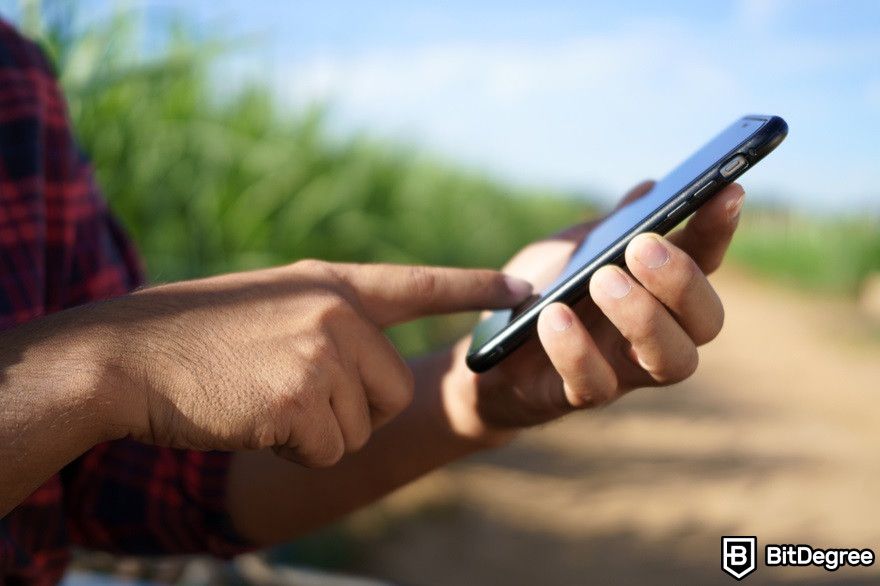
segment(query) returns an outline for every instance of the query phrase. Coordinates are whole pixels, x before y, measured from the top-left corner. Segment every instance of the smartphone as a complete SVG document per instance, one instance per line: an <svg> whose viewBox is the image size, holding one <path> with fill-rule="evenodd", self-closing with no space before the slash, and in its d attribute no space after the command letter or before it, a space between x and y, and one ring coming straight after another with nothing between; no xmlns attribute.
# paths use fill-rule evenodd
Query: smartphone
<svg viewBox="0 0 880 586"><path fill-rule="evenodd" d="M689 216L725 186L732 182L778 146L788 134L788 124L778 116L748 115L734 122L659 181L647 194L612 213L594 228L574 252L562 274L548 287L518 308L496 311L475 327L466 361L469 368L475 372L484 372L499 363L535 333L538 316L544 307L557 301L572 305L586 297L590 278L597 269L607 264L623 264L626 245L637 235L647 232L665 234Z"/></svg>

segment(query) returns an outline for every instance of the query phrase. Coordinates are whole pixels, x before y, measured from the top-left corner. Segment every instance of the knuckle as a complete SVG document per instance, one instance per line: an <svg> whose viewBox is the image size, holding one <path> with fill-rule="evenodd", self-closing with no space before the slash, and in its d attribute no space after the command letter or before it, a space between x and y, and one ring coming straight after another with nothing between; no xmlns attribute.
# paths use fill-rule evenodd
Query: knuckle
<svg viewBox="0 0 880 586"><path fill-rule="evenodd" d="M303 259L293 263L292 267L301 272L313 275L318 275L325 276L331 273L329 263L316 259Z"/></svg>
<svg viewBox="0 0 880 586"><path fill-rule="evenodd" d="M348 452L356 452L363 448L369 440L371 435L371 431L369 422L368 420L361 423L353 432L345 447Z"/></svg>
<svg viewBox="0 0 880 586"><path fill-rule="evenodd" d="M686 307L689 298L694 291L699 279L703 277L702 271L693 259L689 256L681 253L679 262L675 262L675 269L670 276L669 285L669 302L671 307L679 308Z"/></svg>
<svg viewBox="0 0 880 586"><path fill-rule="evenodd" d="M629 337L636 342L655 339L659 337L662 330L663 322L663 311L656 302L654 303L647 299L643 299L640 303Z"/></svg>
<svg viewBox="0 0 880 586"><path fill-rule="evenodd" d="M275 426L270 424L261 424L256 426L250 435L246 440L243 447L247 450L260 450L276 446L278 445L277 438L275 431Z"/></svg>
<svg viewBox="0 0 880 586"><path fill-rule="evenodd" d="M625 394L626 390L619 386L616 381L597 386L597 398L594 406L599 407L611 404Z"/></svg>
<svg viewBox="0 0 880 586"><path fill-rule="evenodd" d="M329 333L320 332L301 342L300 351L310 368L305 371L310 387L319 382L324 386L332 383L335 376L335 365L339 363L339 351L333 337Z"/></svg>
<svg viewBox="0 0 880 586"><path fill-rule="evenodd" d="M717 310L708 318L705 321L704 329L694 342L700 345L705 344L715 339L722 331L725 320L725 311L723 306L719 301Z"/></svg>
<svg viewBox="0 0 880 586"><path fill-rule="evenodd" d="M395 386L395 391L390 398L389 403L389 408L392 414L396 415L403 411L411 402L414 396L415 388L415 381L413 372L404 365L401 369L400 375Z"/></svg>
<svg viewBox="0 0 880 586"><path fill-rule="evenodd" d="M330 369L326 368L317 360L309 360L307 356L301 367L295 380L290 381L284 392L277 394L269 403L268 408L272 417L292 417L303 418L317 412L330 394L335 379Z"/></svg>
<svg viewBox="0 0 880 586"><path fill-rule="evenodd" d="M578 410L584 410L598 407L605 403L605 395L595 389L585 388L582 387L572 391L571 407Z"/></svg>
<svg viewBox="0 0 880 586"><path fill-rule="evenodd" d="M304 259L294 263L293 267L298 271L308 276L319 291L325 291L324 295L317 295L328 299L334 298L348 305L348 300L355 298L353 286L345 277L345 265L314 259Z"/></svg>
<svg viewBox="0 0 880 586"><path fill-rule="evenodd" d="M582 375L566 385L568 393L571 397L571 407L579 410L597 408L608 404L616 400L623 393L619 386L617 375L611 367L604 368L600 365L592 365L585 362L577 368Z"/></svg>
<svg viewBox="0 0 880 586"><path fill-rule="evenodd" d="M623 393L616 387L601 385L596 385L592 393L589 394L588 400L585 401L584 406L579 408L599 408L610 404L617 400Z"/></svg>
<svg viewBox="0 0 880 586"><path fill-rule="evenodd" d="M699 364L699 354L694 346L691 346L687 349L682 351L661 368L656 378L658 383L665 384L671 384L683 381L692 376L697 369Z"/></svg>
<svg viewBox="0 0 880 586"><path fill-rule="evenodd" d="M323 467L330 467L338 464L345 454L345 447L344 442L338 441L329 447L324 458L318 462L318 466Z"/></svg>
<svg viewBox="0 0 880 586"><path fill-rule="evenodd" d="M329 467L338 463L345 454L345 445L342 439L335 434L327 432L314 434L315 436L308 444L303 446L302 453L305 465L318 468L323 467Z"/></svg>
<svg viewBox="0 0 880 586"><path fill-rule="evenodd" d="M345 299L338 295L330 293L320 294L315 296L313 302L313 318L316 326L320 328L327 328L341 321L345 321L353 316L353 308Z"/></svg>

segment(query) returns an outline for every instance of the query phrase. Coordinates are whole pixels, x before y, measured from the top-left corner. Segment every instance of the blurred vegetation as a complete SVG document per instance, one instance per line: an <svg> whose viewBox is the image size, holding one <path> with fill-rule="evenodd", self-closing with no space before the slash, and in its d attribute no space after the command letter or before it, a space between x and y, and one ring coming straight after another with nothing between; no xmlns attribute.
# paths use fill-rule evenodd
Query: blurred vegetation
<svg viewBox="0 0 880 586"><path fill-rule="evenodd" d="M24 2L23 23L56 62L78 139L91 160L110 205L123 220L145 258L151 279L165 281L285 263L306 257L355 262L377 261L496 267L522 245L583 218L587 206L559 194L511 187L475 173L445 164L404 145L385 144L363 136L337 138L328 133L322 108L292 113L277 104L269 88L255 85L232 92L210 73L212 64L224 47L213 41L195 41L184 25L170 25L165 45L144 52L142 30L136 13L121 10L114 19L71 31L76 15L73 2ZM464 321L434 319L396 329L392 334L406 352L422 351L460 333Z"/></svg>
<svg viewBox="0 0 880 586"><path fill-rule="evenodd" d="M880 216L848 217L816 217L768 208L755 207L746 211L731 248L731 258L756 273L800 288L827 293L850 295L857 294L865 276L880 269Z"/></svg>

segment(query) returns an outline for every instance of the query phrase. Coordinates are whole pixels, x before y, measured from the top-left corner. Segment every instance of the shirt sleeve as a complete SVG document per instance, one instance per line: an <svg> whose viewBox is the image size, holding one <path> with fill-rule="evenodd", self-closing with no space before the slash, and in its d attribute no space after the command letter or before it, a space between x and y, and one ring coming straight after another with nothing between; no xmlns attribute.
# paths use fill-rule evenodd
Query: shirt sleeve
<svg viewBox="0 0 880 586"><path fill-rule="evenodd" d="M124 553L145 554L208 552L225 557L250 547L233 529L227 512L225 490L231 457L229 453L184 451L139 444L128 440L97 445L61 471L65 524L72 542L86 547ZM50 312L124 294L143 283L141 264L124 230L111 214L96 185L90 165L76 147L69 125L64 99L47 61L33 44L18 37L19 53L28 57L30 88L38 103L30 129L39 139L32 142L41 146L39 172L45 216L45 311Z"/></svg>
<svg viewBox="0 0 880 586"><path fill-rule="evenodd" d="M99 445L88 452L73 466L63 472L65 510L68 514L70 536L73 543L110 552L142 555L200 553L228 557L250 549L251 545L236 532L227 513L225 495L230 458L229 453L177 450L140 444L129 439Z"/></svg>

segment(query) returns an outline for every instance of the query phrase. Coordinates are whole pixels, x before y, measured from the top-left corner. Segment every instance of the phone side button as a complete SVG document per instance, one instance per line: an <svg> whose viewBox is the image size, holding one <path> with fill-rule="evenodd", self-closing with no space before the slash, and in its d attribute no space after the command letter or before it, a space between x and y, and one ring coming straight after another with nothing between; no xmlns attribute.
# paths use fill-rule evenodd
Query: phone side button
<svg viewBox="0 0 880 586"><path fill-rule="evenodd" d="M689 203L690 199L688 199L678 205L674 208L667 214L666 219L671 219L674 217Z"/></svg>
<svg viewBox="0 0 880 586"><path fill-rule="evenodd" d="M745 169L748 165L747 159L741 155L736 155L721 167L720 172L723 177L728 178L741 169Z"/></svg>
<svg viewBox="0 0 880 586"><path fill-rule="evenodd" d="M711 188L715 186L715 181L711 181L705 185L698 190L691 198L698 199L704 196L708 193Z"/></svg>

